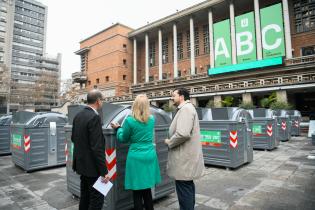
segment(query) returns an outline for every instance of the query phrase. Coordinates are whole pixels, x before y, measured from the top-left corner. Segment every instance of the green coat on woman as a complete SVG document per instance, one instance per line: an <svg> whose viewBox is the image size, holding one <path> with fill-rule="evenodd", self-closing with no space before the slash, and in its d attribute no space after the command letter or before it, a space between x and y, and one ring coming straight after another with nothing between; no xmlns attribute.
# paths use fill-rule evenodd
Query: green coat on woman
<svg viewBox="0 0 315 210"><path fill-rule="evenodd" d="M117 139L121 142L130 143L129 151L127 155L125 175L125 189L136 190L145 189L150 188L161 182L160 170L156 151L155 147L153 143L154 135L154 128L155 120L152 114L149 118L147 123L140 122L131 116L127 117L122 127L117 130Z"/></svg>

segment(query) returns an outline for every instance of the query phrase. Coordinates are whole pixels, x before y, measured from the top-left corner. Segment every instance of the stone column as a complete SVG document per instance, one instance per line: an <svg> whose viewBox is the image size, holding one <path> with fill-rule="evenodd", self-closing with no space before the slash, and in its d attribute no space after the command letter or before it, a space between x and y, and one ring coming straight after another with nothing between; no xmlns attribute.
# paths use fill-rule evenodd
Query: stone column
<svg viewBox="0 0 315 210"><path fill-rule="evenodd" d="M136 38L134 38L133 43L133 47L134 47L133 52L134 56L133 54L133 84L137 84L137 42Z"/></svg>
<svg viewBox="0 0 315 210"><path fill-rule="evenodd" d="M173 28L173 48L174 46L173 50L174 54L173 55L173 64L174 74L174 78L178 77L178 62L177 47L177 28L176 23L174 23Z"/></svg>
<svg viewBox="0 0 315 210"><path fill-rule="evenodd" d="M251 93L243 93L242 96L242 102L247 104L252 103L252 97Z"/></svg>
<svg viewBox="0 0 315 210"><path fill-rule="evenodd" d="M214 97L214 107L217 108L222 107L222 99L221 95L217 95L215 96Z"/></svg>
<svg viewBox="0 0 315 210"><path fill-rule="evenodd" d="M159 50L158 48L159 54L158 54L159 56L159 80L162 80L162 33L161 29L159 29L158 34L158 44Z"/></svg>
<svg viewBox="0 0 315 210"><path fill-rule="evenodd" d="M214 68L214 51L213 34L213 19L212 10L210 9L208 13L209 25L209 41L210 47L209 45L210 49L210 67L213 68Z"/></svg>
<svg viewBox="0 0 315 210"><path fill-rule="evenodd" d="M257 56L257 60L261 60L262 58L262 45L261 36L260 19L260 15L259 0L254 0L254 5L255 21L256 37L256 44Z"/></svg>
<svg viewBox="0 0 315 210"><path fill-rule="evenodd" d="M236 47L235 30L235 22L234 5L233 0L231 0L230 3L229 7L230 9L230 20L231 36L232 52L232 64L236 64L237 62Z"/></svg>
<svg viewBox="0 0 315 210"><path fill-rule="evenodd" d="M190 54L191 70L191 75L194 75L195 73L195 51L194 34L194 22L192 17L190 17Z"/></svg>
<svg viewBox="0 0 315 210"><path fill-rule="evenodd" d="M145 82L149 82L149 38L147 33L145 36Z"/></svg>
<svg viewBox="0 0 315 210"><path fill-rule="evenodd" d="M292 49L291 38L290 25L290 21L288 5L288 0L282 0L283 12L284 25L285 35L285 42L286 54L286 58L292 58Z"/></svg>
<svg viewBox="0 0 315 210"><path fill-rule="evenodd" d="M288 101L287 97L287 93L286 90L278 90L277 92L276 90L276 95L278 103L279 102L283 102L287 103Z"/></svg>

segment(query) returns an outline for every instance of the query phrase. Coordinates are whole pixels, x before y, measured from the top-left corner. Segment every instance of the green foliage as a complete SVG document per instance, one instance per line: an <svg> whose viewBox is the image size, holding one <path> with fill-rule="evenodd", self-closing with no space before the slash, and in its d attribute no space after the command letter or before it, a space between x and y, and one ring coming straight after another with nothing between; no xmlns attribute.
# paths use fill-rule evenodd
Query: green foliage
<svg viewBox="0 0 315 210"><path fill-rule="evenodd" d="M163 110L167 112L173 112L175 108L173 107L175 106L170 106L169 103L165 103L162 107Z"/></svg>
<svg viewBox="0 0 315 210"><path fill-rule="evenodd" d="M245 104L244 102L240 104L239 107L245 109L251 109L256 108L253 104L252 102L246 103Z"/></svg>
<svg viewBox="0 0 315 210"><path fill-rule="evenodd" d="M222 101L222 105L225 107L231 107L232 106L234 101L234 97L230 96L226 96Z"/></svg>
<svg viewBox="0 0 315 210"><path fill-rule="evenodd" d="M268 98L264 98L260 100L260 106L263 108L268 108L270 103Z"/></svg>
<svg viewBox="0 0 315 210"><path fill-rule="evenodd" d="M214 108L215 107L214 100L212 100L210 99L206 105L207 108Z"/></svg>
<svg viewBox="0 0 315 210"><path fill-rule="evenodd" d="M288 110L293 108L293 106L285 102L277 101L276 101L270 104L270 106L271 109L286 109Z"/></svg>

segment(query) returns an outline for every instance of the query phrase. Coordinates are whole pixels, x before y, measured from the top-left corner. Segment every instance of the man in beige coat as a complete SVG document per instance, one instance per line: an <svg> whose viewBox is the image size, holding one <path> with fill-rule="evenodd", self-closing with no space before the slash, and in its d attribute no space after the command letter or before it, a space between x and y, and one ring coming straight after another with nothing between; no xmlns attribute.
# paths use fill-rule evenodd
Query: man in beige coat
<svg viewBox="0 0 315 210"><path fill-rule="evenodd" d="M200 140L200 131L198 115L194 106L189 102L189 92L184 88L178 88L172 92L172 99L177 107L175 115L170 126L169 133L170 138L165 140L165 142L169 148L167 168L167 172L169 176L175 179L176 189L180 210L193 210L195 203L195 186L193 180L202 177L204 170L204 162L201 143Z"/></svg>

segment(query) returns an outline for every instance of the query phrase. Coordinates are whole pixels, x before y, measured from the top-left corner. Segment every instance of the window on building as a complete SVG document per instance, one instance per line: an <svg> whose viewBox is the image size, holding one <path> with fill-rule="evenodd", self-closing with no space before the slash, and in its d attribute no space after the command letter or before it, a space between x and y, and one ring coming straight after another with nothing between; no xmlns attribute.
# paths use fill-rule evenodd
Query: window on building
<svg viewBox="0 0 315 210"><path fill-rule="evenodd" d="M88 81L88 85L91 85L91 81Z"/></svg>
<svg viewBox="0 0 315 210"><path fill-rule="evenodd" d="M190 31L188 31L190 30L186 31L186 39L187 53L187 58L190 58L190 52L191 54L190 45Z"/></svg>
<svg viewBox="0 0 315 210"><path fill-rule="evenodd" d="M168 39L167 37L163 37L162 42L162 63L164 64L168 63Z"/></svg>
<svg viewBox="0 0 315 210"><path fill-rule="evenodd" d="M127 60L125 59L123 59L123 65L127 65Z"/></svg>
<svg viewBox="0 0 315 210"><path fill-rule="evenodd" d="M306 47L302 47L302 56L314 55L315 53L315 46L310 46Z"/></svg>
<svg viewBox="0 0 315 210"><path fill-rule="evenodd" d="M123 44L123 48L126 49L127 47L127 45L125 44Z"/></svg>
<svg viewBox="0 0 315 210"><path fill-rule="evenodd" d="M109 80L109 76L106 76L105 79L106 82L110 81Z"/></svg>
<svg viewBox="0 0 315 210"><path fill-rule="evenodd" d="M162 79L167 79L167 73L162 73Z"/></svg>
<svg viewBox="0 0 315 210"><path fill-rule="evenodd" d="M195 51L195 56L199 56L199 32L197 27L195 28L194 29L194 44L195 46L194 45Z"/></svg>
<svg viewBox="0 0 315 210"><path fill-rule="evenodd" d="M123 75L123 80L126 80L127 79L127 75Z"/></svg>
<svg viewBox="0 0 315 210"><path fill-rule="evenodd" d="M99 78L96 79L96 84L99 84Z"/></svg>
<svg viewBox="0 0 315 210"><path fill-rule="evenodd" d="M209 25L204 25L203 28L203 34L204 48L204 52L205 54L209 54L210 53L210 49L209 44L210 46L209 39Z"/></svg>
<svg viewBox="0 0 315 210"><path fill-rule="evenodd" d="M155 55L156 51L155 46L155 42L151 42L153 43L150 43L149 48L149 61L150 67L156 66L155 65Z"/></svg>
<svg viewBox="0 0 315 210"><path fill-rule="evenodd" d="M178 60L184 59L183 58L183 38L182 33L178 33L177 36L177 48Z"/></svg>
<svg viewBox="0 0 315 210"><path fill-rule="evenodd" d="M181 77L182 76L181 71L182 70L178 70L178 77Z"/></svg>
<svg viewBox="0 0 315 210"><path fill-rule="evenodd" d="M294 0L293 2L295 23L296 31L297 33L302 32L311 31L309 30L315 29L315 1L313 0Z"/></svg>
<svg viewBox="0 0 315 210"><path fill-rule="evenodd" d="M154 81L154 76L149 76L149 82Z"/></svg>

